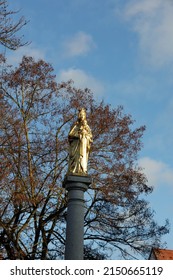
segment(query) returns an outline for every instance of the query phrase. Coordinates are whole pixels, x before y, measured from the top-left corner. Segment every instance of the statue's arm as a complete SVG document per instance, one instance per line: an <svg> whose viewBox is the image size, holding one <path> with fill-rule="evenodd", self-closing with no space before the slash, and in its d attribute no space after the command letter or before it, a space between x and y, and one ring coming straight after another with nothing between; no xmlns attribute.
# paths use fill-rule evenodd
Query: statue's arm
<svg viewBox="0 0 173 280"><path fill-rule="evenodd" d="M78 129L76 124L74 124L71 129L68 136L68 137L71 142L74 138L75 139L79 138L79 134Z"/></svg>

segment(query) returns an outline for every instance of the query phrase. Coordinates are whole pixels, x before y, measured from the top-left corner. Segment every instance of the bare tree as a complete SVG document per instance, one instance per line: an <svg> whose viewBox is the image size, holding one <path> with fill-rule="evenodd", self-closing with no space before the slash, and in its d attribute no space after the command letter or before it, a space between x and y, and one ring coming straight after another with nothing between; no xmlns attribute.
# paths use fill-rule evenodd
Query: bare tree
<svg viewBox="0 0 173 280"><path fill-rule="evenodd" d="M10 49L15 50L20 47L26 45L27 43L23 41L23 37L21 37L17 36L17 34L26 23L27 23L23 16L21 17L16 21L13 20L14 16L17 12L9 10L7 1L6 0L2 0L1 2L0 0L0 44Z"/></svg>
<svg viewBox="0 0 173 280"><path fill-rule="evenodd" d="M3 82L0 94L0 113L1 117L0 126L0 186L1 190L0 197L0 245L3 252L3 257L9 259L61 259L64 254L67 200L65 191L62 187L62 182L67 171L68 153L67 135L79 108L83 107L87 108L87 117L89 125L92 129L94 141L89 162L89 172L93 179L93 183L86 196L85 227L85 258L100 259L116 251L120 253L123 258L133 258L138 254L145 256L150 250L152 246L160 246L161 236L169 232L169 226L167 222L163 226L159 226L154 220L153 213L145 197L153 191L152 187L148 186L146 177L141 169L137 164L138 153L142 146L141 140L145 127L135 128L131 115L124 114L122 106L114 109L109 105L95 100L93 94L87 89L76 89L71 81L57 84L51 65L42 60L36 61L30 57L24 57L18 68L7 68L1 78Z"/></svg>

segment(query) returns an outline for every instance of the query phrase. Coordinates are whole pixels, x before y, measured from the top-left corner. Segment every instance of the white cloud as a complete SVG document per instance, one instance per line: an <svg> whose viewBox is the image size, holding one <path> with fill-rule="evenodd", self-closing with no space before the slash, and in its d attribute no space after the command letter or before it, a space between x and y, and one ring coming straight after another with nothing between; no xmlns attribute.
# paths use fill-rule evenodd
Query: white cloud
<svg viewBox="0 0 173 280"><path fill-rule="evenodd" d="M139 38L139 43L142 54L146 62L153 66L158 67L168 64L173 62L173 15L173 2L169 0L130 0L126 6L123 15L125 20L129 21L132 26L133 30L138 34Z"/></svg>
<svg viewBox="0 0 173 280"><path fill-rule="evenodd" d="M144 173L146 174L149 184L150 184L157 187L157 186L161 185L166 186L173 186L173 168L171 167L167 164L161 161L158 161L153 159L149 157L144 157L139 160L139 167L140 165L143 169L144 167Z"/></svg>
<svg viewBox="0 0 173 280"><path fill-rule="evenodd" d="M116 83L114 86L114 90L118 96L119 95L120 95L124 97L137 97L142 96L146 99L150 100L156 97L157 96L157 92L155 90L156 84L155 86L155 81L150 77L145 76L145 77L141 75L137 75L132 79L128 80L124 78L124 79L117 82Z"/></svg>
<svg viewBox="0 0 173 280"><path fill-rule="evenodd" d="M30 45L22 47L17 50L12 52L8 52L7 56L8 62L9 64L14 65L15 65L21 62L23 56L30 56L37 60L40 59L45 59L45 55L44 51Z"/></svg>
<svg viewBox="0 0 173 280"><path fill-rule="evenodd" d="M139 13L143 14L147 14L150 15L154 13L163 2L163 0L140 0L142 1L136 0L130 0L126 7L126 13L125 13L127 17L135 16L139 14Z"/></svg>
<svg viewBox="0 0 173 280"><path fill-rule="evenodd" d="M82 88L87 88L91 89L93 93L100 96L101 95L104 93L104 87L102 83L92 76L88 74L84 71L80 69L76 69L70 68L69 69L61 71L58 76L58 80L59 82L62 81L73 80L75 86L84 89Z"/></svg>
<svg viewBox="0 0 173 280"><path fill-rule="evenodd" d="M72 37L68 39L64 43L63 48L64 46L64 55L68 57L80 56L85 55L90 51L96 47L96 44L95 44L93 39L92 36L83 32L78 32Z"/></svg>

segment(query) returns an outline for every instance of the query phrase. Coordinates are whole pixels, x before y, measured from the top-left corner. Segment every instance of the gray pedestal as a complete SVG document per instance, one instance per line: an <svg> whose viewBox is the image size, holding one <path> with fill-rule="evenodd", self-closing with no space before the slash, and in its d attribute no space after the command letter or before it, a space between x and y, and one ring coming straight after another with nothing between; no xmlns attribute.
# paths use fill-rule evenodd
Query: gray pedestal
<svg viewBox="0 0 173 280"><path fill-rule="evenodd" d="M91 178L88 176L82 176L70 175L65 178L63 185L64 187L68 192L68 196L67 217L66 240L65 253L65 259L68 260L82 260L83 258L83 247L84 225L84 193L88 188L88 187L91 183Z"/></svg>

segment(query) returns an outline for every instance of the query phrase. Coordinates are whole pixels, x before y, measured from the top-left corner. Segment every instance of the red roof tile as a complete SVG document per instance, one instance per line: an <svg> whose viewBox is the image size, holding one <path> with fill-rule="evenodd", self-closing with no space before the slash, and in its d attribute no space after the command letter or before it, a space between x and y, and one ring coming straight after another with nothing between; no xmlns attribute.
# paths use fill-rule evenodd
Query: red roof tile
<svg viewBox="0 0 173 280"><path fill-rule="evenodd" d="M163 249L153 248L152 251L157 261L158 260L173 260L173 250Z"/></svg>

